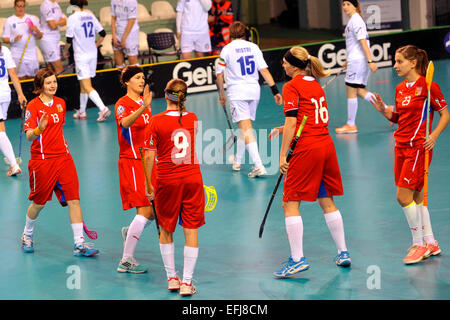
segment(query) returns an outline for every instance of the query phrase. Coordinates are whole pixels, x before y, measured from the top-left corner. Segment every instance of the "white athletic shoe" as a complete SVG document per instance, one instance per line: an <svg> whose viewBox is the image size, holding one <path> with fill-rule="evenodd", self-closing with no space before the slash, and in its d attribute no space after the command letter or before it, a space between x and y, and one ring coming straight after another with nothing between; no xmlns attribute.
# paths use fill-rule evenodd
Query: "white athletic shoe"
<svg viewBox="0 0 450 320"><path fill-rule="evenodd" d="M192 284L187 284L182 282L180 286L180 289L179 294L182 296L190 296L196 293L197 291L195 286L194 286L192 282L190 283Z"/></svg>
<svg viewBox="0 0 450 320"><path fill-rule="evenodd" d="M8 169L7 174L8 177L15 176L21 173L21 169L17 163L15 166L12 166Z"/></svg>
<svg viewBox="0 0 450 320"><path fill-rule="evenodd" d="M230 155L228 159L231 164L232 162L232 170L235 171L240 171L241 169L241 163L236 162L235 159L236 158L235 155Z"/></svg>
<svg viewBox="0 0 450 320"><path fill-rule="evenodd" d="M180 280L178 276L176 276L169 279L168 280L168 290L171 291L176 291L180 289Z"/></svg>
<svg viewBox="0 0 450 320"><path fill-rule="evenodd" d="M75 110L77 111L73 114L73 118L75 119L79 119L83 120L87 119L87 115L86 112L79 113L81 112L79 110Z"/></svg>
<svg viewBox="0 0 450 320"><path fill-rule="evenodd" d="M253 169L248 175L249 178L253 178L258 177L265 175L267 175L267 171L265 167L263 166L262 166L259 168L253 167Z"/></svg>
<svg viewBox="0 0 450 320"><path fill-rule="evenodd" d="M102 122L106 120L111 113L111 112L108 107L104 107L106 108L104 110L99 112L99 117L97 118L97 122Z"/></svg>

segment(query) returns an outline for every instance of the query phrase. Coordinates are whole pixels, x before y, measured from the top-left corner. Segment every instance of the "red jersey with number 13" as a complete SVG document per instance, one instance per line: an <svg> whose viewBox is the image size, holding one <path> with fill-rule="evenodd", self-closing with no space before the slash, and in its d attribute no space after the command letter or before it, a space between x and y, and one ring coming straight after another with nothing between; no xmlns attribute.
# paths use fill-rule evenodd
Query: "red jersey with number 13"
<svg viewBox="0 0 450 320"><path fill-rule="evenodd" d="M304 115L308 116L307 120L300 137L297 149L309 146L311 144L320 142L322 137L329 135L328 127L329 117L328 109L324 91L318 82L311 76L301 74L296 76L290 81L283 86L283 111L285 115L296 110L297 114L297 122L295 132L296 133L303 119Z"/></svg>
<svg viewBox="0 0 450 320"><path fill-rule="evenodd" d="M144 143L148 149L157 151L158 161L157 169L158 179L182 178L187 175L200 174L200 168L195 150L196 143L195 142L198 124L198 120L195 114L191 112L183 112L181 119L182 125L179 122L179 111L166 111L152 117L148 137Z"/></svg>
<svg viewBox="0 0 450 320"><path fill-rule="evenodd" d="M63 135L63 126L65 122L66 105L64 100L55 96L49 105L44 104L38 96L28 103L25 114L25 118L24 131L35 129L39 124L39 122L44 112L48 114L48 125L42 134L33 141L30 149L31 153L31 159L36 160L42 160L60 157L68 153L69 153L68 145Z"/></svg>

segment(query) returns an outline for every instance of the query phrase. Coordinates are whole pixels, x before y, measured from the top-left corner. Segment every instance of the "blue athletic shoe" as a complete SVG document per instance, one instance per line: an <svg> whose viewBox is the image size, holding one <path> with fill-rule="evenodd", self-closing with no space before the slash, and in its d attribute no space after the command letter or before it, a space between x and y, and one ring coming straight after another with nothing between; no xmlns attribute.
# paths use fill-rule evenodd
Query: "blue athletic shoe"
<svg viewBox="0 0 450 320"><path fill-rule="evenodd" d="M345 267L349 267L351 264L351 259L349 254L348 251L343 251L335 257L335 261L337 266Z"/></svg>
<svg viewBox="0 0 450 320"><path fill-rule="evenodd" d="M299 272L305 271L305 270L309 269L309 265L304 257L301 258L300 261L296 262L295 263L291 256L289 259L287 263L279 270L276 271L272 274L277 278L287 278Z"/></svg>
<svg viewBox="0 0 450 320"><path fill-rule="evenodd" d="M32 236L30 236L23 234L22 237L22 248L25 253L33 253L34 251L33 241Z"/></svg>
<svg viewBox="0 0 450 320"><path fill-rule="evenodd" d="M99 250L91 248L85 243L78 245L75 244L74 246L73 255L76 256L83 256L90 257L94 256L99 253Z"/></svg>

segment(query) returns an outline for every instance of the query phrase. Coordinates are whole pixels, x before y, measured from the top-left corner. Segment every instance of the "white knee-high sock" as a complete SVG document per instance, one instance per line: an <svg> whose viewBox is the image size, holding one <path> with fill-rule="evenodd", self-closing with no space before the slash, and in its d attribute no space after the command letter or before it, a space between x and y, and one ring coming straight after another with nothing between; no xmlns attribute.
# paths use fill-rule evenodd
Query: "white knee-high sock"
<svg viewBox="0 0 450 320"><path fill-rule="evenodd" d="M37 221L37 218L33 220L34 219L29 218L27 214L26 217L26 221L23 233L28 236L32 236L33 234L35 222Z"/></svg>
<svg viewBox="0 0 450 320"><path fill-rule="evenodd" d="M80 93L80 111L78 112L82 113L86 111L88 101L89 97L90 96L86 93Z"/></svg>
<svg viewBox="0 0 450 320"><path fill-rule="evenodd" d="M238 163L242 163L242 161L245 151L245 141L239 138L238 137L236 144L237 142L237 147L235 161Z"/></svg>
<svg viewBox="0 0 450 320"><path fill-rule="evenodd" d="M436 242L433 233L431 223L429 211L427 207L423 206L423 202L417 205L417 207L419 212L420 212L422 220L422 226L424 240L428 243L433 244L437 243Z"/></svg>
<svg viewBox="0 0 450 320"><path fill-rule="evenodd" d="M96 90L92 90L88 95L89 97L100 110L101 111L103 111L106 107L103 102L98 93Z"/></svg>
<svg viewBox="0 0 450 320"><path fill-rule="evenodd" d="M345 240L345 236L343 220L339 210L333 212L325 214L324 215L325 220L336 246L339 254L343 251L347 251Z"/></svg>
<svg viewBox="0 0 450 320"><path fill-rule="evenodd" d="M162 258L168 279L172 278L176 276L175 262L174 253L174 242L167 244L160 244L160 250Z"/></svg>
<svg viewBox="0 0 450 320"><path fill-rule="evenodd" d="M252 142L248 144L247 143L246 147L250 155L251 159L254 163L255 167L258 168L262 167L262 161L259 154L258 150L258 146L256 142Z"/></svg>
<svg viewBox="0 0 450 320"><path fill-rule="evenodd" d="M402 208L406 217L409 226L411 231L413 240L413 244L422 246L424 245L423 240L422 220L422 216L417 207L416 203L413 201L412 203L407 206Z"/></svg>
<svg viewBox="0 0 450 320"><path fill-rule="evenodd" d="M356 118L358 107L358 99L356 98L352 98L347 100L348 117L347 124L354 127Z"/></svg>
<svg viewBox="0 0 450 320"><path fill-rule="evenodd" d="M187 284L191 284L195 267L197 261L199 248L185 246L184 249L184 263L183 276L183 280L182 282Z"/></svg>
<svg viewBox="0 0 450 320"><path fill-rule="evenodd" d="M83 244L84 243L83 230L83 223L72 223L71 226L73 231L74 237L74 243L77 245Z"/></svg>
<svg viewBox="0 0 450 320"><path fill-rule="evenodd" d="M290 246L291 252L291 256L294 261L297 262L304 256L303 251L303 224L301 216L293 216L285 218L285 222L286 230Z"/></svg>
<svg viewBox="0 0 450 320"><path fill-rule="evenodd" d="M135 249L140 236L145 226L149 220L143 216L139 215L136 215L129 227L127 234L127 237L125 242L123 254L122 261L124 261L130 257L134 256Z"/></svg>
<svg viewBox="0 0 450 320"><path fill-rule="evenodd" d="M5 132L1 131L0 134L0 149L3 153L9 162L11 166L15 166L17 164L13 148L9 139Z"/></svg>

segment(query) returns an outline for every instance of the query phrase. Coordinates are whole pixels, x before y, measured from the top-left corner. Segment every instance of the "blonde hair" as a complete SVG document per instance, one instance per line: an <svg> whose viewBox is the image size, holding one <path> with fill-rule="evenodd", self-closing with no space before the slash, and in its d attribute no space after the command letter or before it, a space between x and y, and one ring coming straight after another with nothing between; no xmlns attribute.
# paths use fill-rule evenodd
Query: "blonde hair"
<svg viewBox="0 0 450 320"><path fill-rule="evenodd" d="M290 49L290 53L296 58L303 61L310 59L310 63L306 68L305 70L310 72L314 77L319 78L327 77L331 74L329 70L325 71L323 66L321 62L318 58L314 56L310 56L309 53L304 47L297 46Z"/></svg>

